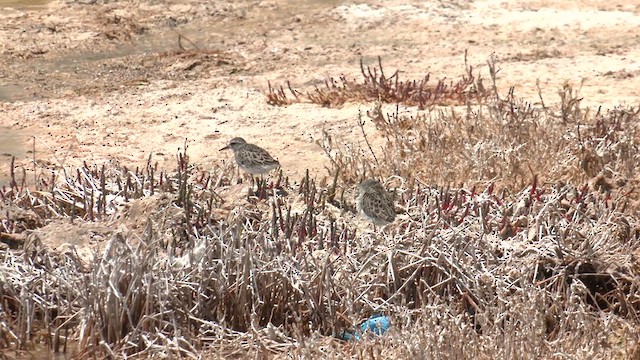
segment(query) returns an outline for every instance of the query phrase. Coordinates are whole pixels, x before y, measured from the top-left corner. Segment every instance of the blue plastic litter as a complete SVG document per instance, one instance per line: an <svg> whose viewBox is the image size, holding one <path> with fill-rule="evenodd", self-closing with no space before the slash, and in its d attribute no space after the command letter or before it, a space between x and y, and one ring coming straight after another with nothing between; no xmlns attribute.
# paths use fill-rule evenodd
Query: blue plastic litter
<svg viewBox="0 0 640 360"><path fill-rule="evenodd" d="M381 315L375 315L364 321L361 325L361 331L346 331L342 333L339 337L343 340L349 341L353 340L360 341L362 335L367 334L383 335L391 326L390 320L387 316Z"/></svg>
<svg viewBox="0 0 640 360"><path fill-rule="evenodd" d="M390 327L390 320L388 317L381 315L374 315L364 322L361 326L363 332L370 331L377 335L381 335L385 333Z"/></svg>

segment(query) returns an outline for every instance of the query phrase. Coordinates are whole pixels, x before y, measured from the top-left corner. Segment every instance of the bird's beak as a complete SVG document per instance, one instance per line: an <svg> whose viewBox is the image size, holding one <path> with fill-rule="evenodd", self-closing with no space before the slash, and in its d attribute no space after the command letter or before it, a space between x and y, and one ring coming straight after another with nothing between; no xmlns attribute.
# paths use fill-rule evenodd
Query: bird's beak
<svg viewBox="0 0 640 360"><path fill-rule="evenodd" d="M220 151L226 150L229 149L229 145L226 146L219 150Z"/></svg>

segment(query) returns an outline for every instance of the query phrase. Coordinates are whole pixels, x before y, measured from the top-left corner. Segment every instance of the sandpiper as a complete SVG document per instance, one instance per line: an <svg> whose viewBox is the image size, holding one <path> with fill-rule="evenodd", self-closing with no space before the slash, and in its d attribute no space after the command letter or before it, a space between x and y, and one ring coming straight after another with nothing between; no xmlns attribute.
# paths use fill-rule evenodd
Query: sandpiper
<svg viewBox="0 0 640 360"><path fill-rule="evenodd" d="M386 190L381 184L380 182L374 179L368 179L361 182L358 187L357 208L358 212L364 217L371 221L374 225L383 226L393 222L395 218L395 212L393 202Z"/></svg>
<svg viewBox="0 0 640 360"><path fill-rule="evenodd" d="M275 169L280 166L279 162L273 158L266 150L256 145L248 143L242 138L238 137L232 139L228 145L219 150L219 151L230 149L233 151L236 162L240 169L251 174L265 174Z"/></svg>

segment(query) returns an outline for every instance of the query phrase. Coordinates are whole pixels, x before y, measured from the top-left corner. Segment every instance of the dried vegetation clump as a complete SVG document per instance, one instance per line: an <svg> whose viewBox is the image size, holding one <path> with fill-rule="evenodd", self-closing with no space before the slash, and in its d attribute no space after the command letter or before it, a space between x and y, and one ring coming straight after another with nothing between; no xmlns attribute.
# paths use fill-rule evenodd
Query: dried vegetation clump
<svg viewBox="0 0 640 360"><path fill-rule="evenodd" d="M278 175L256 185L239 199L230 195L240 181L229 166L205 171L190 163L186 150L177 154L175 172L159 171L150 161L144 169L128 169L118 164L91 166L37 178L35 186L26 186L27 172L13 173L11 186L0 191L1 237L14 239L16 245L2 251L0 266L0 348L29 349L40 346L80 358L148 356L191 357L284 357L465 358L637 358L640 354L640 300L639 231L634 169L637 165L637 109L627 108L591 112L581 107L576 92L566 86L559 107L524 103L512 93L502 99L495 90L479 104L432 110L409 117L382 114L380 104L358 121L372 121L386 140L383 152L370 145L365 153L336 145L335 134L327 134L323 143L334 164L330 180L317 181L309 174L296 181ZM397 220L382 231L373 232L354 219L352 187L359 177L373 174L394 188ZM87 259L74 251L56 251L41 241L39 229L57 222L81 224L101 222L114 225L100 250ZM387 335L345 343L336 337L373 314L389 315L393 325ZM153 206L136 217L134 209L142 203ZM130 229L132 220L144 224Z"/></svg>
<svg viewBox="0 0 640 360"><path fill-rule="evenodd" d="M410 106L416 106L421 110L436 105L451 105L464 104L469 101L481 98L485 95L483 89L479 90L475 85L477 83L471 66L465 66L465 73L457 82L440 79L435 84L431 83L431 74L427 74L421 80L400 80L398 70L390 76L385 75L380 56L378 62L378 67L364 66L361 59L360 68L363 78L362 83L348 79L344 76L334 77L325 80L324 87L315 86L313 91L304 94L292 88L291 84L287 80L287 90L282 86L273 86L268 82L267 102L272 105L289 105L293 103L306 101L326 107L338 107L347 102L378 101L389 103L397 103Z"/></svg>
<svg viewBox="0 0 640 360"><path fill-rule="evenodd" d="M547 107L542 99L536 104L517 97L512 90L504 97L499 96L495 86L496 62L489 60L489 67L494 86L488 90L491 96L477 103L469 102L462 106L434 107L410 116L402 115L399 106L385 113L383 104L379 101L364 115L359 115L358 126L370 120L385 141L382 149L373 149L365 135L366 146L345 146L339 134L324 133L324 138L319 143L331 159L334 167L339 169L343 180L352 184L367 174L382 176L397 175L408 180L415 179L425 183L449 186L474 185L488 186L492 184L510 191L517 191L528 185L536 175L541 183L550 185L559 183L590 184L605 192L625 186L631 191L635 182L635 169L639 163L640 128L638 124L640 109L621 106L607 111L587 109L580 106L579 92L567 84L559 91L560 105L553 108ZM636 191L624 195L637 200Z"/></svg>

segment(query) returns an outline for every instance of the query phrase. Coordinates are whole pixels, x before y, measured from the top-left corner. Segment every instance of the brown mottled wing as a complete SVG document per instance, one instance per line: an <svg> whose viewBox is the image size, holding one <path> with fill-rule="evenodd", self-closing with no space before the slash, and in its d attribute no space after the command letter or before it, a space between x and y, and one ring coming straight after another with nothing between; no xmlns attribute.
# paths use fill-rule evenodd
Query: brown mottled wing
<svg viewBox="0 0 640 360"><path fill-rule="evenodd" d="M243 156L239 157L243 160L248 163L242 165L250 166L254 164L275 165L279 165L278 161L272 158L272 157L267 151L263 149L258 146L251 144L246 144L243 150Z"/></svg>
<svg viewBox="0 0 640 360"><path fill-rule="evenodd" d="M395 213L392 200L388 197L386 193L378 191L385 191L381 188L374 192L366 192L363 196L363 210L366 215L370 217L375 217L390 223L395 219Z"/></svg>
<svg viewBox="0 0 640 360"><path fill-rule="evenodd" d="M390 223L394 221L396 215L395 212L393 202L390 196L385 191L384 195L380 201L379 199L379 206L378 208L380 212L379 217Z"/></svg>

